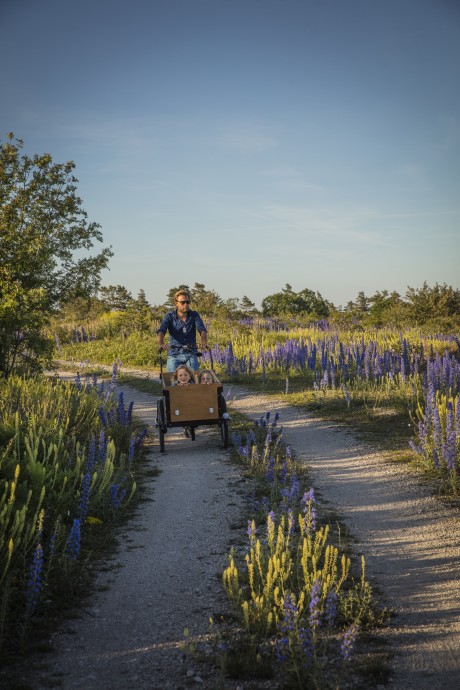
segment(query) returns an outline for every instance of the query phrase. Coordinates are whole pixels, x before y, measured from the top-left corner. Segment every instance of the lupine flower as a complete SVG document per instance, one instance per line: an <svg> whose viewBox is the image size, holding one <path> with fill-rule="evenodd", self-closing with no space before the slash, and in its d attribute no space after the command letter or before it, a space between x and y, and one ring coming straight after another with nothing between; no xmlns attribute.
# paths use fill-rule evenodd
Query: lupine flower
<svg viewBox="0 0 460 690"><path fill-rule="evenodd" d="M115 484L110 487L110 494L112 507L117 510L121 508L122 504L127 492L125 488L120 484Z"/></svg>
<svg viewBox="0 0 460 690"><path fill-rule="evenodd" d="M104 410L103 406L100 406L98 411L100 420L104 428L107 428L108 424L108 422L105 410Z"/></svg>
<svg viewBox="0 0 460 690"><path fill-rule="evenodd" d="M94 467L96 450L96 442L94 437L92 437L90 441L88 454L87 467L87 472L92 473Z"/></svg>
<svg viewBox="0 0 460 690"><path fill-rule="evenodd" d="M30 567L27 581L26 600L27 607L26 610L28 615L32 614L36 608L39 600L42 583L43 555L43 550L42 546L39 542L35 548L33 558Z"/></svg>
<svg viewBox="0 0 460 690"><path fill-rule="evenodd" d="M357 624L352 624L347 630L344 635L341 646L341 656L344 661L349 661L351 657L359 632L359 628Z"/></svg>
<svg viewBox="0 0 460 690"><path fill-rule="evenodd" d="M108 442L105 438L105 430L101 429L98 442L98 452L97 457L99 463L103 464L106 458L107 454L107 448Z"/></svg>
<svg viewBox="0 0 460 690"><path fill-rule="evenodd" d="M334 622L337 614L337 596L336 591L330 590L327 595L325 605L325 612L324 616L326 624L331 626Z"/></svg>
<svg viewBox="0 0 460 690"><path fill-rule="evenodd" d="M309 608L310 614L309 619L309 623L311 628L315 628L320 625L321 609L320 611L321 595L321 591L322 585L321 581L318 577L313 583L311 591Z"/></svg>
<svg viewBox="0 0 460 690"><path fill-rule="evenodd" d="M128 453L128 459L131 463L134 459L136 446L136 438L135 434L132 434L130 438L129 448Z"/></svg>
<svg viewBox="0 0 460 690"><path fill-rule="evenodd" d="M305 492L301 500L301 504L304 506L304 510L305 516L304 520L307 531L315 531L317 524L317 515L316 511L315 502L314 489L312 488L307 492Z"/></svg>
<svg viewBox="0 0 460 690"><path fill-rule="evenodd" d="M66 546L66 552L72 559L76 560L80 553L81 531L81 526L80 519L78 518L73 520L71 531L70 531Z"/></svg>
<svg viewBox="0 0 460 690"><path fill-rule="evenodd" d="M80 502L79 507L79 512L81 521L84 521L88 511L90 493L91 489L91 475L88 473L83 476Z"/></svg>
<svg viewBox="0 0 460 690"><path fill-rule="evenodd" d="M272 456L270 456L267 465L267 467L265 475L265 480L270 483L274 482L275 480L275 458Z"/></svg>

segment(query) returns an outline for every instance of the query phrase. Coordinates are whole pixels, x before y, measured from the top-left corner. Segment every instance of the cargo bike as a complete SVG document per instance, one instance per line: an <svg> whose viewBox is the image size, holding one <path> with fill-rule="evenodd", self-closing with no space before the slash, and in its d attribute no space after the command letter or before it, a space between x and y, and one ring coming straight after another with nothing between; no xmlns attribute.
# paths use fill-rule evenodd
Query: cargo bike
<svg viewBox="0 0 460 690"><path fill-rule="evenodd" d="M165 436L170 428L183 427L186 435L194 442L196 428L200 426L219 425L221 446L227 449L229 440L229 417L221 383L214 383L205 385L196 383L186 387L172 385L174 374L163 370L163 359L162 352L160 352L160 378L162 385L162 396L157 402L156 427L159 436L160 452L165 453ZM202 353L193 348L182 348L182 353L190 353L201 357ZM199 371L194 371L196 382ZM211 354L211 369L213 369L213 363ZM188 366L187 361L183 362Z"/></svg>

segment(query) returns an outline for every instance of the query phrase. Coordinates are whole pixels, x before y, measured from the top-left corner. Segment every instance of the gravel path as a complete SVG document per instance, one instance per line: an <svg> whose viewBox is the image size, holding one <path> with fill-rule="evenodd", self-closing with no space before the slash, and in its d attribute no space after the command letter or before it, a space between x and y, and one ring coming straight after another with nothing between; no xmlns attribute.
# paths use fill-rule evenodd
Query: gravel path
<svg viewBox="0 0 460 690"><path fill-rule="evenodd" d="M205 638L209 631L209 617L229 610L219 582L231 541L242 532L231 527L240 520L243 500L239 469L230 460L228 451L219 449L216 428L201 428L194 443L183 437L181 430L168 430L165 456L154 450L148 460L160 469L160 476L145 480L151 500L141 503L134 520L121 534L120 547L109 568L98 574L97 589L89 608L79 618L64 624L51 640L55 651L43 666L36 661L28 678L30 690L59 686L65 690L177 690L190 686L233 689L264 686L226 681L222 686L218 671L205 670L180 648L187 627L191 636ZM459 687L460 679L460 525L458 512L446 509L402 467L390 464L375 453L368 453L350 433L265 397L231 385L231 406L255 419L269 410L280 410L284 439L309 466L311 482L321 497L337 510L358 542L356 550L365 555L369 580L379 586L386 604L397 612L384 635L393 651L391 687L400 690L445 690ZM124 387L126 401L135 400L135 414L147 424L154 424L156 398Z"/></svg>

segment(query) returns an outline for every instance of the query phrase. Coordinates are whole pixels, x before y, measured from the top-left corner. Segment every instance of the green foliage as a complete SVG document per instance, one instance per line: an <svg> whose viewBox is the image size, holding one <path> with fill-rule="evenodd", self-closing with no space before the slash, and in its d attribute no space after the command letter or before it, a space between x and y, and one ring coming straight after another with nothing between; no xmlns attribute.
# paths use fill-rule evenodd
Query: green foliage
<svg viewBox="0 0 460 690"><path fill-rule="evenodd" d="M23 142L10 135L7 142L0 146L0 362L0 371L7 376L15 369L38 369L43 361L49 359L50 347L42 333L49 316L57 306L75 297L88 297L98 289L100 271L106 267L112 252L107 247L95 256L81 256L81 250L89 250L95 241L101 241L102 237L97 223L87 223L87 215L76 192L76 179L73 175L74 163L55 164L49 154L29 156L21 154Z"/></svg>
<svg viewBox="0 0 460 690"><path fill-rule="evenodd" d="M256 480L256 490L253 494L244 559L233 552L229 555L229 564L223 573L223 587L234 605L246 634L247 645L243 652L239 637L231 641L226 652L225 665L235 670L233 647L237 646L244 662L240 660L239 673L256 672L258 658L265 656L265 665L285 681L287 687L339 687L338 674L345 674L343 645L346 637L375 625L382 614L376 610L371 587L365 578L364 561L362 557L360 575L350 556L333 543L337 539L328 523L320 523L313 489L306 491L307 479L305 467L281 441L281 435L268 413L243 440L235 438L236 449L248 476Z"/></svg>
<svg viewBox="0 0 460 690"><path fill-rule="evenodd" d="M131 466L139 445L132 425L127 423L125 410L109 396L103 401L96 386L88 384L79 390L76 386L39 378L26 380L12 376L0 382L0 428L4 430L0 440L0 649L14 650L24 639L45 595L49 602L53 600L57 584L65 577L69 589L81 571L77 561L86 548L92 529L114 522L117 511L127 504L135 488ZM105 415L106 426L102 427L101 420Z"/></svg>
<svg viewBox="0 0 460 690"><path fill-rule="evenodd" d="M306 288L297 293L293 291L290 285L286 284L285 288L281 292L265 297L262 302L262 312L264 316L275 316L286 315L309 314L318 317L328 317L330 310L330 305L322 297L318 291L316 294L311 290Z"/></svg>

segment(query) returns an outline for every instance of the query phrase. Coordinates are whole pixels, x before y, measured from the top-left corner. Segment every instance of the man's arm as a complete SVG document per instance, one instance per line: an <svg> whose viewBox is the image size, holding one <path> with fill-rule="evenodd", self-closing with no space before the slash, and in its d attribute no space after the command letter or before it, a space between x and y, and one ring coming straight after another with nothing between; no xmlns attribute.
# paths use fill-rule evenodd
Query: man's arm
<svg viewBox="0 0 460 690"><path fill-rule="evenodd" d="M196 311L195 322L196 326L201 338L201 348L206 350L207 346L207 330L201 318L200 314Z"/></svg>
<svg viewBox="0 0 460 690"><path fill-rule="evenodd" d="M158 345L160 350L165 348L164 347L164 341L165 335L168 329L169 321L169 314L166 314L156 332L158 337Z"/></svg>
<svg viewBox="0 0 460 690"><path fill-rule="evenodd" d="M208 347L207 342L207 333L206 329L204 329L200 332L201 342L201 347L202 349L206 349Z"/></svg>

